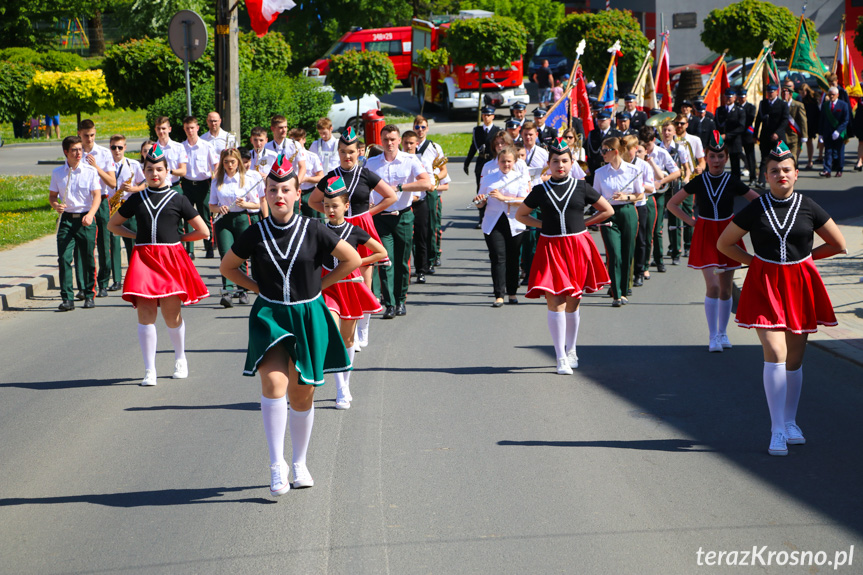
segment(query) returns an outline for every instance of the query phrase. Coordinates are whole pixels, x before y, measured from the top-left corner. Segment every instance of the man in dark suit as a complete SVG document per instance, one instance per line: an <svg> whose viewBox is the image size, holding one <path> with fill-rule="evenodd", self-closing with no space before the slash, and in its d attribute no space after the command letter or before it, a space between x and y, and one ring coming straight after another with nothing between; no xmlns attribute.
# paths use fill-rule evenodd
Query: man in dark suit
<svg viewBox="0 0 863 575"><path fill-rule="evenodd" d="M534 120L537 131L537 144L544 148L546 148L551 143L557 140L558 136L558 131L551 127L545 125L545 117L547 110L538 106L533 112Z"/></svg>
<svg viewBox="0 0 863 575"><path fill-rule="evenodd" d="M604 164L601 152L603 140L610 137L622 137L622 135L618 130L611 128L611 113L607 110L601 110L596 117L598 123L588 136L586 153L587 155L587 161L590 173L586 179L588 183L592 183L594 173Z"/></svg>
<svg viewBox="0 0 863 575"><path fill-rule="evenodd" d="M469 174L469 164L476 154L475 174L477 189L477 193L480 186L481 174L483 166L493 158L493 151L491 142L496 133L501 129L493 124L495 117L495 108L487 105L481 109L482 125L474 127L471 144L464 163L464 170L465 174ZM484 212L484 208L479 208L479 222L475 227L480 230Z"/></svg>
<svg viewBox="0 0 863 575"><path fill-rule="evenodd" d="M778 86L770 83L765 90L766 96L760 104L756 115L754 129L756 136L756 140L759 144L761 155L757 186L762 189L766 188L766 165L771 150L781 141L786 142L786 132L789 122L789 109L787 103L778 97Z"/></svg>
<svg viewBox="0 0 863 575"><path fill-rule="evenodd" d="M524 124L525 118L525 113L526 107L524 103L520 102L516 102L510 106L511 114L511 119L516 120L520 126Z"/></svg>
<svg viewBox="0 0 863 575"><path fill-rule="evenodd" d="M717 108L715 115L716 128L723 135L729 152L732 178L741 179L740 162L742 154L742 143L746 127L746 113L736 102L737 94L734 89L730 88L725 91L723 105Z"/></svg>
<svg viewBox="0 0 863 575"><path fill-rule="evenodd" d="M845 140L850 119L850 107L839 98L839 90L835 85L828 88L827 97L822 105L821 114L820 134L824 144L824 167L820 175L824 177L831 177L831 170L835 172L835 177L841 177L843 173Z"/></svg>
<svg viewBox="0 0 863 575"><path fill-rule="evenodd" d="M638 131L631 127L631 116L629 112L624 111L617 114L616 121L617 125L617 129L623 136L630 135L638 136Z"/></svg>
<svg viewBox="0 0 863 575"><path fill-rule="evenodd" d="M713 136L713 132L716 131L716 125L714 119L708 115L707 107L704 102L699 102L695 104L695 115L699 122L699 131L696 135L700 138L705 149L707 149L707 144Z"/></svg>
<svg viewBox="0 0 863 575"><path fill-rule="evenodd" d="M624 111L630 114L630 124L629 128L637 133L640 128L645 125L648 118L646 113L637 109L636 102L637 96L633 93L629 93L624 96Z"/></svg>
<svg viewBox="0 0 863 575"><path fill-rule="evenodd" d="M746 173L741 175L749 178L749 184L752 185L756 179L754 146L755 140L753 124L756 114L756 109L753 103L747 102L747 95L744 89L740 88L738 94L738 105L744 112L745 118L743 135L741 139L744 153Z"/></svg>

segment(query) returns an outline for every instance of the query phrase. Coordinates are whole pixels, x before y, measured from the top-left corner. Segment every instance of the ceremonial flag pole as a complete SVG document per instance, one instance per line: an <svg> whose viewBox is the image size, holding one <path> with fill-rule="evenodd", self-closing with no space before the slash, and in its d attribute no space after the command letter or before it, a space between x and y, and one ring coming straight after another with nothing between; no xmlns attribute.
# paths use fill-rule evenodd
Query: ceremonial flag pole
<svg viewBox="0 0 863 575"><path fill-rule="evenodd" d="M794 71L808 73L815 77L825 90L830 86L826 79L827 67L823 64L814 47L804 22L804 16L801 15L799 23L796 37L791 57L788 61L788 71Z"/></svg>
<svg viewBox="0 0 863 575"><path fill-rule="evenodd" d="M580 59L583 54L586 47L586 42L583 38L579 43L576 50L576 57L565 92L565 95L570 95L577 81L577 70L580 64ZM572 128L572 121L571 106L569 105L567 113L567 128Z"/></svg>
<svg viewBox="0 0 863 575"><path fill-rule="evenodd" d="M707 82L703 88L700 95L702 96L706 95L710 87L715 79L720 66L724 61L725 56L729 50L726 48L717 60L715 65Z"/></svg>
<svg viewBox="0 0 863 575"><path fill-rule="evenodd" d="M603 81L600 85L604 90L607 83L613 67L615 62L617 52L621 46L618 40L608 51L612 53L609 65L605 74Z"/></svg>

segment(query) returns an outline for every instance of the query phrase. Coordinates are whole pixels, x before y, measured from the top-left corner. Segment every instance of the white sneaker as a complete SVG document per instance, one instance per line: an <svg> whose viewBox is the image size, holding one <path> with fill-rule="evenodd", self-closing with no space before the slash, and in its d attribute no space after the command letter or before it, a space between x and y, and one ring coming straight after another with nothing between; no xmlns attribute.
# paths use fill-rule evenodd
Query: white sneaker
<svg viewBox="0 0 863 575"><path fill-rule="evenodd" d="M723 347L720 338L717 336L715 336L709 340L709 352L713 353L718 352L723 352Z"/></svg>
<svg viewBox="0 0 863 575"><path fill-rule="evenodd" d="M140 384L142 386L157 386L157 381L156 370L152 369L145 370L145 375L143 379Z"/></svg>
<svg viewBox="0 0 863 575"><path fill-rule="evenodd" d="M368 330L361 330L357 329L356 335L356 339L358 346L358 348L362 348L367 347L368 343Z"/></svg>
<svg viewBox="0 0 863 575"><path fill-rule="evenodd" d="M349 401L343 397L337 397L335 403L335 408L338 410L346 410L350 408L350 401Z"/></svg>
<svg viewBox="0 0 863 575"><path fill-rule="evenodd" d="M768 450L768 455L779 456L786 456L788 453L786 437L784 433L773 433L771 439Z"/></svg>
<svg viewBox="0 0 863 575"><path fill-rule="evenodd" d="M795 422L785 424L786 443L789 445L802 445L806 443L806 441L799 426Z"/></svg>
<svg viewBox="0 0 863 575"><path fill-rule="evenodd" d="M729 340L727 334L725 333L721 333L723 334L719 334L719 339L721 344L724 349L730 349L733 347Z"/></svg>
<svg viewBox="0 0 863 575"><path fill-rule="evenodd" d="M314 482L305 464L293 463L293 469L294 479L293 484L293 488L305 488L314 486Z"/></svg>
<svg viewBox="0 0 863 575"><path fill-rule="evenodd" d="M572 369L577 369L579 364L578 363L578 358L576 350L571 350L567 353L567 357L569 365Z"/></svg>
<svg viewBox="0 0 863 575"><path fill-rule="evenodd" d="M286 493L290 490L291 486L288 480L288 468L286 462L283 461L270 466L271 474L271 483L270 492L273 497L277 497Z"/></svg>
<svg viewBox="0 0 863 575"><path fill-rule="evenodd" d="M741 172L741 176L744 178L748 178L750 175L750 173L748 169L742 169Z"/></svg>
<svg viewBox="0 0 863 575"><path fill-rule="evenodd" d="M563 356L565 357L558 358L557 365L557 373L560 374L569 375L573 374L573 370L570 366L568 356Z"/></svg>
<svg viewBox="0 0 863 575"><path fill-rule="evenodd" d="M173 379L183 379L188 378L188 365L186 359L180 359L175 361L175 368L174 372L172 376Z"/></svg>

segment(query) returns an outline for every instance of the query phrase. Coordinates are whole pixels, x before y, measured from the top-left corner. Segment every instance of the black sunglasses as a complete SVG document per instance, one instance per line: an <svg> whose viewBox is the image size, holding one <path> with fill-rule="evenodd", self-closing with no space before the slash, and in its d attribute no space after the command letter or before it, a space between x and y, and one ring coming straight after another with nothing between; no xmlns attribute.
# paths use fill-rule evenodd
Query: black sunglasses
<svg viewBox="0 0 863 575"><path fill-rule="evenodd" d="M428 126L420 125L414 125L414 130L427 130L428 128Z"/></svg>
<svg viewBox="0 0 863 575"><path fill-rule="evenodd" d="M601 155L604 155L613 151L615 151L614 150L606 148L602 148L600 151Z"/></svg>
<svg viewBox="0 0 863 575"><path fill-rule="evenodd" d="M111 145L110 148L112 150L121 150L125 149L125 146Z"/></svg>
<svg viewBox="0 0 863 575"><path fill-rule="evenodd" d="M684 126L688 124L688 122L675 122L674 124L678 126Z"/></svg>

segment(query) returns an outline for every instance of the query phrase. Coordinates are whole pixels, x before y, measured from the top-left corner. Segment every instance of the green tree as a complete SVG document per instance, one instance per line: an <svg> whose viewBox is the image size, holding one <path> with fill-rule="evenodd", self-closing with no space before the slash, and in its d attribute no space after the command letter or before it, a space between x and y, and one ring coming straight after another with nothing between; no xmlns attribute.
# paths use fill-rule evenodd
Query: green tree
<svg viewBox="0 0 863 575"><path fill-rule="evenodd" d="M565 11L563 3L553 0L465 0L460 4L460 9L480 9L492 12L498 16L511 17L524 25L528 33L528 37L533 39L537 46L550 37L554 37L561 22L565 15Z"/></svg>
<svg viewBox="0 0 863 575"><path fill-rule="evenodd" d="M27 97L27 87L30 83L37 70L33 65L25 63L4 62L0 62L3 72L0 76L0 122L7 122L20 121L32 114L32 107Z"/></svg>
<svg viewBox="0 0 863 575"><path fill-rule="evenodd" d="M170 21L176 12L183 10L192 10L200 14L211 32L215 21L216 3L212 0L134 0L123 13L120 22L125 37L133 38L152 37L166 37Z"/></svg>
<svg viewBox="0 0 863 575"><path fill-rule="evenodd" d="M453 22L448 35L448 47L455 65L464 65L473 64L477 67L480 78L477 117L478 126L481 118L480 111L482 105L482 72L493 67L509 67L513 61L521 58L526 48L527 32L522 24L510 18L498 16L460 20Z"/></svg>
<svg viewBox="0 0 863 575"><path fill-rule="evenodd" d="M767 40L774 42L773 50L778 58L789 58L793 48L798 24L798 17L789 8L758 0L743 0L725 8L712 10L705 19L701 39L704 45L715 52L721 53L727 48L732 56L740 58L757 58L763 48L763 42ZM817 33L811 19L803 20L814 44L817 40Z"/></svg>
<svg viewBox="0 0 863 575"><path fill-rule="evenodd" d="M250 52L249 57L252 70L260 70L287 73L292 59L292 52L291 47L280 32L271 32L260 38L254 33L240 33L241 41L248 45Z"/></svg>
<svg viewBox="0 0 863 575"><path fill-rule="evenodd" d="M638 22L629 10L612 10L593 13L570 14L561 24L557 32L557 45L561 52L569 58L575 61L577 45L583 38L586 42L585 52L580 61L586 77L598 83L605 77L610 59L609 48L619 39L623 56L618 61L618 79L625 82L634 81L648 48L648 40L641 31Z"/></svg>
<svg viewBox="0 0 863 575"><path fill-rule="evenodd" d="M336 92L357 100L356 128L359 133L360 119L360 98L366 94L372 94L381 95L390 93L393 89L397 79L394 67L388 56L380 52L370 51L359 52L351 50L331 58L327 81L333 87Z"/></svg>
<svg viewBox="0 0 863 575"><path fill-rule="evenodd" d="M67 114L76 114L79 123L82 113L94 113L104 108L113 108L114 102L101 70L57 72L36 72L27 90L27 98L32 104L35 112L40 115Z"/></svg>

